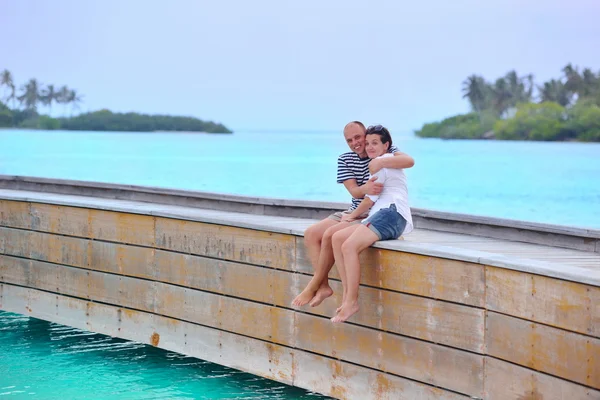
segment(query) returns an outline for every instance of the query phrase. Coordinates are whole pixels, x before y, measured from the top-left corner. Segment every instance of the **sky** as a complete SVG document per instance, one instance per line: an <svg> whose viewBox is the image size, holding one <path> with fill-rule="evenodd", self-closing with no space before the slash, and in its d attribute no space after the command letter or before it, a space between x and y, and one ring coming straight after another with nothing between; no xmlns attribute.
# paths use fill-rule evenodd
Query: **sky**
<svg viewBox="0 0 600 400"><path fill-rule="evenodd" d="M394 131L409 132L427 123L470 110L462 96L461 83L474 72L492 81L512 69L523 75L533 72L537 83L559 76L568 62L600 72L600 0L426 0L412 1L382 0L361 1L351 0L234 0L101 0L0 0L0 70L9 69L19 85L34 77L44 84L68 85L84 95L83 111L102 109L191 116L221 122L235 130L340 130L350 120L384 124Z"/></svg>

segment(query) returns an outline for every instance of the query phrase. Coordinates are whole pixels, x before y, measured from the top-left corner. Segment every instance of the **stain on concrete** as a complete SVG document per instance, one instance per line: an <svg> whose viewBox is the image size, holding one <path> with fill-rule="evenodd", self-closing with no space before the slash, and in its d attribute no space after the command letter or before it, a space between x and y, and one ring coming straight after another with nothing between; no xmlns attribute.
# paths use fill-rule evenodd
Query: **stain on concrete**
<svg viewBox="0 0 600 400"><path fill-rule="evenodd" d="M158 346L160 339L160 335L157 333L155 332L151 335L150 340L150 344L153 346Z"/></svg>
<svg viewBox="0 0 600 400"><path fill-rule="evenodd" d="M526 392L526 393L517 397L517 400L543 400L543 395L536 389L534 389L534 390L530 392Z"/></svg>

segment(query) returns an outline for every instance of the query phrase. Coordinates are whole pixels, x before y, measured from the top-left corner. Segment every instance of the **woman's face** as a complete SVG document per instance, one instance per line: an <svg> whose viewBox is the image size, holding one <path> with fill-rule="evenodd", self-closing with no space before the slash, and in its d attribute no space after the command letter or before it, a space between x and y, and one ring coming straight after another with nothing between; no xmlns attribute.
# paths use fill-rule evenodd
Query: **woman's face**
<svg viewBox="0 0 600 400"><path fill-rule="evenodd" d="M385 154L389 147L389 143L382 143L380 135L376 134L367 135L365 140L366 146L366 150L368 157L372 159Z"/></svg>

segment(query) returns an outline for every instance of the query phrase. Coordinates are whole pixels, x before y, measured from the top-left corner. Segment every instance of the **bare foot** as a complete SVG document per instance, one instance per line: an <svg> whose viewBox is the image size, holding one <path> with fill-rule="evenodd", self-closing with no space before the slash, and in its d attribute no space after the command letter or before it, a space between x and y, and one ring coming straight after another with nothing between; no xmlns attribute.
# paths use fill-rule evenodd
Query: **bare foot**
<svg viewBox="0 0 600 400"><path fill-rule="evenodd" d="M339 313L335 317L331 318L331 321L335 323L343 323L353 315L359 311L359 307L357 302L356 302L349 305L348 304L344 304L341 309Z"/></svg>
<svg viewBox="0 0 600 400"><path fill-rule="evenodd" d="M312 299L309 303L311 307L315 307L321 304L325 299L329 297L333 294L333 290L328 286L326 287L320 287Z"/></svg>
<svg viewBox="0 0 600 400"><path fill-rule="evenodd" d="M345 292L342 299L342 302L340 306L336 309L336 314L338 314L342 309L345 302Z"/></svg>
<svg viewBox="0 0 600 400"><path fill-rule="evenodd" d="M310 302L315 296L318 290L314 290L309 287L306 287L292 302L293 307L294 306L299 306L297 307L303 306Z"/></svg>

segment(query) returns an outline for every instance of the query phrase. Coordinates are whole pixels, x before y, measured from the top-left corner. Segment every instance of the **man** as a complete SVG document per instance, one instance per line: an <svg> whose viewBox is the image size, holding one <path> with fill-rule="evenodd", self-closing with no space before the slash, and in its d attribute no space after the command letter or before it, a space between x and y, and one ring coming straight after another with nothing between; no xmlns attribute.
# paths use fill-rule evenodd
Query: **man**
<svg viewBox="0 0 600 400"><path fill-rule="evenodd" d="M400 169L411 168L414 164L413 158L406 154L400 152L392 145L389 150L396 157L388 157L371 161L366 154L365 145L365 125L358 121L352 121L345 126L343 133L346 141L351 151L338 156L337 182L343 184L352 196L352 205L347 211L334 213L327 218L309 227L305 232L305 245L315 274L304 290L293 300L292 305L297 306L302 306L308 303L313 307L318 306L323 300L332 295L333 291L328 283L328 274L334 263L334 258L331 238L334 233L354 223L360 223L361 219L349 222L345 220L352 210L358 206L366 194L377 195L382 191L384 185L376 183L375 178L368 179L369 171L373 174L383 168Z"/></svg>

